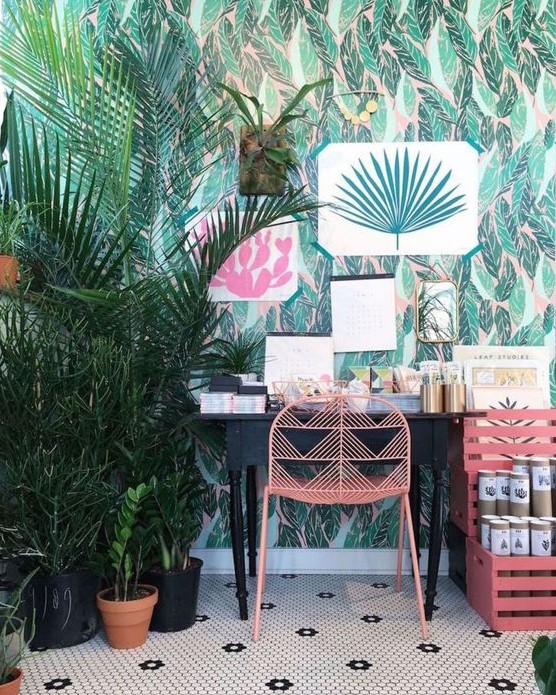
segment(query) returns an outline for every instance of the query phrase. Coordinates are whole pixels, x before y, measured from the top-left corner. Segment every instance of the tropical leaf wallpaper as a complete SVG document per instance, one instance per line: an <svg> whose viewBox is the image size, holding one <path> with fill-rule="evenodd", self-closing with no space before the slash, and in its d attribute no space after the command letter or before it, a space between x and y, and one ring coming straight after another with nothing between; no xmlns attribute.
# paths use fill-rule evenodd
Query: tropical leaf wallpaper
<svg viewBox="0 0 556 695"><path fill-rule="evenodd" d="M304 84L331 75L333 84L308 96L306 103L311 124L299 121L291 124L290 134L302 164L293 179L317 193L316 155L322 142L363 143L465 140L478 151L480 171L478 233L479 246L466 256L372 256L330 257L317 243L317 212L300 224L298 293L294 302L234 302L223 327L232 335L246 328L264 331L330 331L329 275L394 272L397 292L398 342L396 351L337 356L337 377L346 377L349 365L409 365L426 358L451 358L451 345L416 344L414 291L421 277L449 277L459 285L460 342L468 344L555 345L555 208L556 18L549 0L237 0L56 0L57 13L78 13L91 28L95 50L110 41L118 25L125 24L136 38L138 50L148 56L160 23L182 31L194 60L209 66L215 82L219 80L259 97L271 117ZM284 547L388 547L395 543L395 508L388 503L359 509L334 507L305 508L286 500L272 508L271 542ZM200 547L229 546L227 522L229 505L225 471L220 463L201 454L201 465L210 486ZM219 176L211 176L195 191L198 209L236 184L239 119L223 124L227 136ZM366 118L345 118L364 111L370 92L379 107ZM426 542L429 490L425 480L422 543ZM554 360L551 371L552 403L556 403ZM225 101L221 93L206 98Z"/></svg>

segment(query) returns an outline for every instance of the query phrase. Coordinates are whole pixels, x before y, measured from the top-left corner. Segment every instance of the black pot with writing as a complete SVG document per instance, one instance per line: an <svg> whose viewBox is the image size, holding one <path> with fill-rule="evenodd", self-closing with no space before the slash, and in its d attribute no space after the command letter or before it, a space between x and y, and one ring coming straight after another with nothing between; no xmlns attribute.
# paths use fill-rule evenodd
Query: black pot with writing
<svg viewBox="0 0 556 695"><path fill-rule="evenodd" d="M166 571L156 567L144 574L142 580L158 588L159 594L159 599L154 609L149 630L160 632L172 632L184 630L192 626L195 621L197 610L197 604L201 569L203 562L198 558L190 557L188 567L182 570Z"/></svg>
<svg viewBox="0 0 556 695"><path fill-rule="evenodd" d="M30 645L31 649L58 648L70 647L88 641L96 634L100 623L96 603L96 595L101 588L102 580L100 575L87 571L77 571L72 573L48 576L36 575L32 578L23 595L24 599L25 615L31 620L34 613L35 633Z"/></svg>

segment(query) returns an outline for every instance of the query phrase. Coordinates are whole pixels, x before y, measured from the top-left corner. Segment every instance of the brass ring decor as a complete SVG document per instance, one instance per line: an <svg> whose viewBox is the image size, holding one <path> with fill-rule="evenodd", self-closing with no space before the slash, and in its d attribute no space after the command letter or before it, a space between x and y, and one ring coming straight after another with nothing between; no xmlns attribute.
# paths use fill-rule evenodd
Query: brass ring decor
<svg viewBox="0 0 556 695"><path fill-rule="evenodd" d="M365 104L356 112L355 112L348 108L345 104L341 103L337 106L345 119L355 126L364 125L370 122L371 115L377 111L379 107L377 99L380 93L373 91L365 90L363 91L358 91L342 93L334 95L332 98L355 94L363 94L370 95Z"/></svg>

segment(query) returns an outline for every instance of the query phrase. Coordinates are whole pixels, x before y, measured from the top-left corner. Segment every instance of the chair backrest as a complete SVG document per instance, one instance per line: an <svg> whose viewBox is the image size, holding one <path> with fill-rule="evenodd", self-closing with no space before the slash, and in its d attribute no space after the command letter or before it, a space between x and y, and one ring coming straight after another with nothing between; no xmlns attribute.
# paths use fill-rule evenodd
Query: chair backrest
<svg viewBox="0 0 556 695"><path fill-rule="evenodd" d="M335 395L305 397L292 403L279 412L271 426L269 444L269 492L313 503L341 503L352 504L376 501L387 496L407 492L410 481L410 435L409 426L403 413L383 398L372 396Z"/></svg>

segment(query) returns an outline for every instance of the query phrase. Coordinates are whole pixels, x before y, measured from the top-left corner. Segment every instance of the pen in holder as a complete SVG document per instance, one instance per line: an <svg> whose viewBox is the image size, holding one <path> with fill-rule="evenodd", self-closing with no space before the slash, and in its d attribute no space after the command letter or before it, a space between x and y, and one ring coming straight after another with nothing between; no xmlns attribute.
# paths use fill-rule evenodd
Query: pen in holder
<svg viewBox="0 0 556 695"><path fill-rule="evenodd" d="M444 412L453 413L465 412L466 408L466 385L463 383L449 383L444 385Z"/></svg>
<svg viewBox="0 0 556 695"><path fill-rule="evenodd" d="M438 413L443 412L443 385L439 383L433 384L424 384L420 386L421 404L421 411L427 413Z"/></svg>

